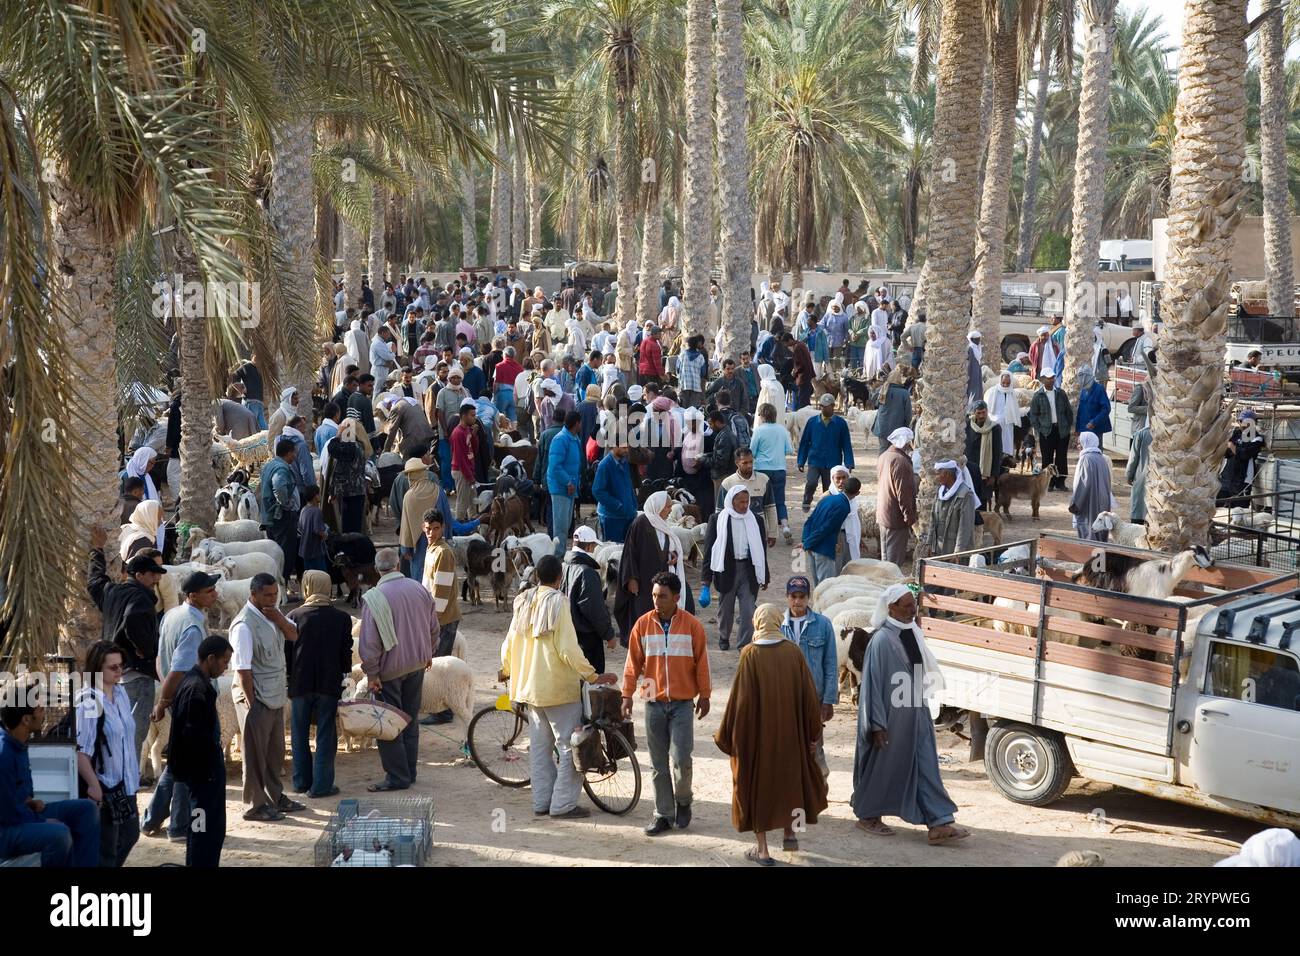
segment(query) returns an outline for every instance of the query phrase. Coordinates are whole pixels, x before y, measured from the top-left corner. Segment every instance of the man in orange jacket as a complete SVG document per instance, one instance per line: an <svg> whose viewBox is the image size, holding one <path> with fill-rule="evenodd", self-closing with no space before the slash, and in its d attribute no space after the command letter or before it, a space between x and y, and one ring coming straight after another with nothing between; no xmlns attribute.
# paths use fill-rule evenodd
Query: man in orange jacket
<svg viewBox="0 0 1300 956"><path fill-rule="evenodd" d="M655 817L643 832L653 837L674 827L685 829L691 821L692 784L693 720L708 715L711 686L704 627L696 617L678 606L683 581L673 572L661 572L652 579L654 609L641 616L631 628L622 687L624 720L632 718L633 694L639 686L646 701L645 729L652 768L652 779L655 795Z"/></svg>

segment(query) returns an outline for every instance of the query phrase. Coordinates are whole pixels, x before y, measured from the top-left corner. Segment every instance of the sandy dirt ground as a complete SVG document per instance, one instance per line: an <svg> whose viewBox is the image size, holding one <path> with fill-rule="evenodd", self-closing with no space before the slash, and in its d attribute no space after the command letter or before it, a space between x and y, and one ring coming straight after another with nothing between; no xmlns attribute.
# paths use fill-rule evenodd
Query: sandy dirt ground
<svg viewBox="0 0 1300 956"><path fill-rule="evenodd" d="M943 780L958 808L957 822L973 830L971 839L946 847L929 847L924 829L886 818L897 832L889 838L857 831L850 806L856 713L845 697L826 729L826 752L831 769L829 810L801 836L799 852L772 851L782 865L1048 866L1070 850L1096 850L1110 866L1211 866L1261 827L1251 822L1077 779L1062 799L1048 808L1021 807L1003 798L988 780L983 764L967 762L967 742L946 731L938 737ZM644 782L640 804L627 815L615 817L594 810L591 819L563 821L532 817L530 791L501 788L488 780L459 751L466 728L459 723L420 729L420 778L407 794L433 797L437 824L431 865L659 865L748 866L742 855L753 836L738 834L731 824L731 777L727 759L713 744L735 671L738 651L718 650L716 603L701 614L711 640L712 712L695 726L694 817L689 829L650 838L641 833L654 812L640 701L634 715ZM315 844L340 798L366 798L365 786L383 777L376 750L347 753L340 749L335 765L340 796L319 801L301 797L310 807L273 824L243 822L238 763L228 768L228 827L222 862L226 866L313 866ZM501 641L509 623L509 612L496 612L487 605L467 610L460 629L468 644L468 661L476 673L476 708L491 704L504 689L495 682ZM1048 530L1068 531L1067 494L1057 492L1046 497L1039 522L1030 520L1028 502L1014 502L1003 543ZM184 862L184 846L142 836L126 865L143 866ZM791 548L779 539L769 556L775 584L759 600L784 605L783 583L790 574ZM874 494L876 448L855 431L856 474L864 481L864 493ZM787 490L796 545L803 517L799 504L803 483L791 459ZM1127 492L1121 461L1113 473L1121 515L1127 516ZM621 674L626 652L621 648L607 654L607 669ZM391 518L384 516L376 540L392 539ZM699 594L698 568L688 573L693 590ZM291 786L286 744L285 785ZM141 811L153 791L140 793ZM583 519L591 517L593 506L584 506Z"/></svg>

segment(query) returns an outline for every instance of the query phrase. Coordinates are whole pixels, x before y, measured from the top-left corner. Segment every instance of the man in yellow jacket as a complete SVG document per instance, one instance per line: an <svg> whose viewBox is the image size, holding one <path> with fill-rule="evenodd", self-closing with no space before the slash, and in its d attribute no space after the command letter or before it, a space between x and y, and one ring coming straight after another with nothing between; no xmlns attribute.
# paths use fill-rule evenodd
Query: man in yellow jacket
<svg viewBox="0 0 1300 956"><path fill-rule="evenodd" d="M559 559L548 554L535 567L540 586L523 591L515 600L512 621L501 650L501 669L497 679L512 681L511 699L527 705L530 724L530 765L534 815L576 819L589 816L591 811L578 805L581 782L572 759L569 740L573 730L581 724L581 682L615 684L618 678L610 673L598 675L581 650L571 616L568 597L561 591L562 565ZM553 747L559 753L558 769L553 756Z"/></svg>

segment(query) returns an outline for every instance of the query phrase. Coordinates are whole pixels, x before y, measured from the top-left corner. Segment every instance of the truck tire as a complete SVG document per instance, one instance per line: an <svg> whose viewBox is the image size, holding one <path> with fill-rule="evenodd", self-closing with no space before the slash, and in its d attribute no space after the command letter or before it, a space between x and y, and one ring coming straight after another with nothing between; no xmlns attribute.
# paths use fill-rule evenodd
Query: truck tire
<svg viewBox="0 0 1300 956"><path fill-rule="evenodd" d="M1006 798L1017 803L1033 806L1045 806L1057 800L1067 788L1074 774L1074 769L1063 740L1059 734L1020 723L998 722L989 731L985 745L984 760L989 778Z"/></svg>
<svg viewBox="0 0 1300 956"><path fill-rule="evenodd" d="M1001 345L1002 356L1005 364L1009 364L1016 359L1017 355L1022 352L1028 353L1030 344L1027 338L1019 335L1010 335L1003 339Z"/></svg>

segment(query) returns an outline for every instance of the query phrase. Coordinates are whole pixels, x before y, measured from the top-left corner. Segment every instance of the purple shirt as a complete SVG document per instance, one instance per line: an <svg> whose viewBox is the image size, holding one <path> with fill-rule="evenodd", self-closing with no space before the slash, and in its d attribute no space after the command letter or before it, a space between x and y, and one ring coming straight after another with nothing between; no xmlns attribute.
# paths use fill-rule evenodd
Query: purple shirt
<svg viewBox="0 0 1300 956"><path fill-rule="evenodd" d="M358 646L364 673L369 677L378 676L381 681L395 679L421 669L432 660L434 643L439 635L438 619L431 595L420 582L403 576L381 581L378 587L390 606L397 643L391 650L384 651L380 635L369 606L363 601L360 634Z"/></svg>

